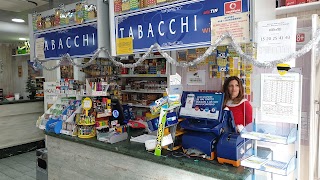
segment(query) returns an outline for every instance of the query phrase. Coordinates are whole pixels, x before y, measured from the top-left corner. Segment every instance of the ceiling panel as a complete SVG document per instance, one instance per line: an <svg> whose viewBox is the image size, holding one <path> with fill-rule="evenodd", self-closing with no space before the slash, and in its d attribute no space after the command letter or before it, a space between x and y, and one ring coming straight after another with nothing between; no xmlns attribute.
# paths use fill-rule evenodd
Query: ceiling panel
<svg viewBox="0 0 320 180"><path fill-rule="evenodd" d="M20 12L35 8L46 4L49 2L42 0L7 0L0 0L0 10L3 10L15 12Z"/></svg>

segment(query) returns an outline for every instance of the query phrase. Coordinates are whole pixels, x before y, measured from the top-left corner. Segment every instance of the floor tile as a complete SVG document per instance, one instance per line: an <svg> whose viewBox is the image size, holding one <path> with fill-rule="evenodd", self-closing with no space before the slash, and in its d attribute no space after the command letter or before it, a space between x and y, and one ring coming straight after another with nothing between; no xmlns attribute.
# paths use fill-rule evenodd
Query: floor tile
<svg viewBox="0 0 320 180"><path fill-rule="evenodd" d="M26 172L33 170L31 168L18 163L14 164L8 165L9 167L23 173Z"/></svg>
<svg viewBox="0 0 320 180"><path fill-rule="evenodd" d="M37 180L35 178L25 175L17 178L14 179L17 180Z"/></svg>
<svg viewBox="0 0 320 180"><path fill-rule="evenodd" d="M4 158L8 160L7 161L3 163L6 165L11 166L12 166L16 164L20 164L32 169L35 168L36 168L36 162L34 161L30 161L32 160L25 159L21 157L14 156L9 158ZM14 163L15 162L17 163Z"/></svg>
<svg viewBox="0 0 320 180"><path fill-rule="evenodd" d="M36 169L33 170L28 172L23 173L33 178L36 178Z"/></svg>
<svg viewBox="0 0 320 180"><path fill-rule="evenodd" d="M24 175L20 172L14 169L9 168L4 170L3 169L2 173L12 178L17 178L22 176Z"/></svg>
<svg viewBox="0 0 320 180"><path fill-rule="evenodd" d="M36 159L36 152L30 152L26 153L18 155L18 157L20 157L30 161L34 161L35 163Z"/></svg>
<svg viewBox="0 0 320 180"><path fill-rule="evenodd" d="M10 167L4 164L3 163L2 165L0 161L0 173L2 173L3 170L10 168Z"/></svg>
<svg viewBox="0 0 320 180"><path fill-rule="evenodd" d="M12 180L12 178L0 172L0 180Z"/></svg>
<svg viewBox="0 0 320 180"><path fill-rule="evenodd" d="M26 180L35 180L36 178L36 153L34 150L33 152L29 152L6 158L0 159L0 180L9 180L13 179Z"/></svg>
<svg viewBox="0 0 320 180"><path fill-rule="evenodd" d="M12 159L12 157L10 157L8 158L0 159L0 164L2 164L8 166L16 164L17 162Z"/></svg>

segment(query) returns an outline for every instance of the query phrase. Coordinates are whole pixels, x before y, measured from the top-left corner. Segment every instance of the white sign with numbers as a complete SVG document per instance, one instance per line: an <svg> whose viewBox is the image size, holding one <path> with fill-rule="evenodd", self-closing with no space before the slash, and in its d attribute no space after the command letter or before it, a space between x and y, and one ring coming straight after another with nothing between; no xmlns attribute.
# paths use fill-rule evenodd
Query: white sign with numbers
<svg viewBox="0 0 320 180"><path fill-rule="evenodd" d="M288 18L278 19L275 20L258 22L257 27L257 40L256 38L257 45L257 58L259 62L266 62L274 60L283 58L295 52L296 48L296 41L297 21L297 17L292 17ZM291 67L295 67L295 60L293 60L289 63Z"/></svg>
<svg viewBox="0 0 320 180"><path fill-rule="evenodd" d="M257 116L260 121L269 122L281 122L298 124L300 119L301 103L300 99L301 93L301 80L302 76L297 73L288 73L284 75L274 74L261 74L261 105L260 112L257 112Z"/></svg>

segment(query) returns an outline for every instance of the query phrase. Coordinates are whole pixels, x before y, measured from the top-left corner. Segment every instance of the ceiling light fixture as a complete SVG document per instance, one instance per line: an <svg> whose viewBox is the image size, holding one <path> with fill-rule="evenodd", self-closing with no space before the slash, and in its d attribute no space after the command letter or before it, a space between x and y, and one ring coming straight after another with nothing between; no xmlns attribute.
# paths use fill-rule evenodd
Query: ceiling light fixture
<svg viewBox="0 0 320 180"><path fill-rule="evenodd" d="M26 22L22 19L15 18L11 20L14 22L21 23Z"/></svg>
<svg viewBox="0 0 320 180"><path fill-rule="evenodd" d="M28 39L24 38L19 38L19 40L23 40L24 41Z"/></svg>

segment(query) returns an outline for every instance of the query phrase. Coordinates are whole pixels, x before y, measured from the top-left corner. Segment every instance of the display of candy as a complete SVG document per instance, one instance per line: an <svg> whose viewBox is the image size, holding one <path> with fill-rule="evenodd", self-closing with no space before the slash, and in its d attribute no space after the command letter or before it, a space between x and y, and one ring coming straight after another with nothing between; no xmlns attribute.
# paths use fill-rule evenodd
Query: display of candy
<svg viewBox="0 0 320 180"><path fill-rule="evenodd" d="M80 2L75 5L75 9L67 10L66 10L64 5L63 4L59 5L59 7L54 10L54 14L48 15L44 17L41 16L41 14L35 13L32 16L33 29L34 31L46 29L72 24L80 24L86 21L87 20L92 20L96 18L97 16L97 9L96 5L92 4L88 5L86 0Z"/></svg>
<svg viewBox="0 0 320 180"><path fill-rule="evenodd" d="M120 13L122 10L122 0L115 0L114 3L114 12L116 13Z"/></svg>
<svg viewBox="0 0 320 180"><path fill-rule="evenodd" d="M130 0L130 10L134 10L139 9L139 0Z"/></svg>
<svg viewBox="0 0 320 180"><path fill-rule="evenodd" d="M129 11L130 9L130 1L128 0L122 0L122 12Z"/></svg>

